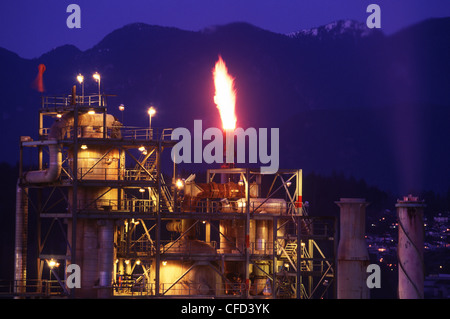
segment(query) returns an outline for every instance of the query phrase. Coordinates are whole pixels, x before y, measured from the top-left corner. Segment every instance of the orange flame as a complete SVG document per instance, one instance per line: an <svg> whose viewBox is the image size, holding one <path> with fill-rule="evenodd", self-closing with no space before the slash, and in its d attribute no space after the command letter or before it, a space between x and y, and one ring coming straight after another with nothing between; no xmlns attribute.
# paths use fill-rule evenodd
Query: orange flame
<svg viewBox="0 0 450 319"><path fill-rule="evenodd" d="M38 74L34 81L33 80L32 87L35 89L39 92L43 93L45 89L43 79L43 75L46 69L45 65L43 64L39 64L38 67Z"/></svg>
<svg viewBox="0 0 450 319"><path fill-rule="evenodd" d="M215 87L215 91L214 102L219 110L222 121L223 129L226 130L234 130L236 126L237 119L235 113L236 92L234 86L234 78L229 75L225 62L224 62L219 54L219 60L217 61L213 70L213 75Z"/></svg>

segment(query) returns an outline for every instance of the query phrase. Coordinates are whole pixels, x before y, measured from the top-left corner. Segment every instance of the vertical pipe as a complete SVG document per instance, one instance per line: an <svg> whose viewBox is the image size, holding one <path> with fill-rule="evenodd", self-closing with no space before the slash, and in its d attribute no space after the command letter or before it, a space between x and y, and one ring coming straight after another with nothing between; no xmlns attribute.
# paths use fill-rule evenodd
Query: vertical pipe
<svg viewBox="0 0 450 319"><path fill-rule="evenodd" d="M396 206L397 210L399 230L398 237L398 260L399 270L398 297L401 299L424 299L424 263L423 256L424 238L423 211L425 204L416 197L410 196L405 196L403 200L398 200Z"/></svg>
<svg viewBox="0 0 450 319"><path fill-rule="evenodd" d="M73 146L73 158L72 171L73 176L72 193L71 210L72 216L71 229L72 233L71 252L71 258L70 263L77 264L77 252L76 254L78 248L77 243L77 214L78 206L77 208L78 194L78 137L78 110L75 105L74 112L73 137L74 141ZM75 296L75 289L71 289L71 297L74 298Z"/></svg>
<svg viewBox="0 0 450 319"><path fill-rule="evenodd" d="M16 227L15 232L15 277L14 275L15 283L15 293L26 293L27 254L28 221L28 201L27 188L21 187L18 180L16 191L16 218L15 223Z"/></svg>
<svg viewBox="0 0 450 319"><path fill-rule="evenodd" d="M301 217L303 213L302 182L303 174L300 168L297 173L296 183L297 183L296 187L297 193L297 201L295 207L298 215L300 215L296 218L297 226L297 259L296 261L297 265L296 280L297 284L296 291L296 298L299 299L301 298L302 272L301 274L302 269L301 264L301 247L302 225L304 222Z"/></svg>
<svg viewBox="0 0 450 319"><path fill-rule="evenodd" d="M273 238L272 257L272 298L275 299L276 297L276 288L277 276L276 278L277 270L277 259L278 233L277 231L278 219L276 216L273 218L272 227Z"/></svg>
<svg viewBox="0 0 450 319"><path fill-rule="evenodd" d="M99 290L98 297L102 298L106 298L111 297L112 293L111 284L112 286L112 278L114 262L114 227L113 220L104 220L98 222L99 226L98 229L98 234L99 248L98 252L99 284Z"/></svg>
<svg viewBox="0 0 450 319"><path fill-rule="evenodd" d="M40 271L40 266L41 262L40 257L39 257L42 251L43 246L41 240L41 222L42 202L42 189L38 187L37 192L37 210L36 231L36 237L37 246L36 244L37 262L36 266L37 272L38 282L41 282L42 277L42 273Z"/></svg>
<svg viewBox="0 0 450 319"><path fill-rule="evenodd" d="M369 290L366 283L367 275L366 270L369 263L369 259L367 247L365 241L365 209L368 204L365 199L355 198L341 198L339 202L335 202L340 208L340 239L338 249L337 288L338 290L337 295L338 299L369 299Z"/></svg>
<svg viewBox="0 0 450 319"><path fill-rule="evenodd" d="M232 225L232 221L230 220L220 220L219 228L220 234L219 242L219 246L223 254L224 253L231 253L232 249L234 249L234 243L230 242L229 240L233 239L232 238L231 230L233 229L231 225Z"/></svg>
<svg viewBox="0 0 450 319"><path fill-rule="evenodd" d="M160 207L161 185L161 161L160 163L161 155L161 142L159 139L158 146L156 156L157 180L157 210L156 215L157 213L156 224L156 243L155 266L155 295L158 296L160 295L160 262L160 257L161 237L160 239L161 231L161 220Z"/></svg>
<svg viewBox="0 0 450 319"><path fill-rule="evenodd" d="M296 183L297 197L297 201L296 205L297 213L301 215L302 213L303 202L302 193L302 171L300 168L297 173Z"/></svg>
<svg viewBox="0 0 450 319"><path fill-rule="evenodd" d="M99 286L100 288L99 295L100 298L107 298L111 296L111 290L112 278L114 262L114 222L110 219L98 221L98 236L99 248L98 252Z"/></svg>
<svg viewBox="0 0 450 319"><path fill-rule="evenodd" d="M250 255L250 179L249 168L246 168L246 185L245 183L246 191L246 211L245 234L245 240L246 246L245 253L246 257L245 270L245 284L246 282L245 297L248 298L249 296L249 289L250 279L249 275Z"/></svg>
<svg viewBox="0 0 450 319"><path fill-rule="evenodd" d="M338 224L339 217L337 216L336 215L333 219L334 227L334 231L333 250L333 257L335 265L337 265L338 261L338 253L339 231L339 222ZM337 297L337 284L336 282L333 286L333 299L336 299ZM333 280L335 283L337 280L336 281Z"/></svg>
<svg viewBox="0 0 450 319"><path fill-rule="evenodd" d="M102 118L103 122L103 139L106 139L107 137L107 122L106 118L107 112L106 114L106 109L103 109L103 120Z"/></svg>
<svg viewBox="0 0 450 319"><path fill-rule="evenodd" d="M79 219L80 223L78 233L82 243L78 249L78 259L77 264L80 265L81 271L81 287L79 290L80 296L84 298L97 298L97 291L94 287L98 285L97 281L98 279L98 232L97 221L94 219L83 219Z"/></svg>
<svg viewBox="0 0 450 319"><path fill-rule="evenodd" d="M301 270L301 246L302 226L302 222L301 216L297 216L296 220L296 224L297 230L296 229L297 240L296 263L297 267L296 276L296 298L299 299L301 298L302 275Z"/></svg>

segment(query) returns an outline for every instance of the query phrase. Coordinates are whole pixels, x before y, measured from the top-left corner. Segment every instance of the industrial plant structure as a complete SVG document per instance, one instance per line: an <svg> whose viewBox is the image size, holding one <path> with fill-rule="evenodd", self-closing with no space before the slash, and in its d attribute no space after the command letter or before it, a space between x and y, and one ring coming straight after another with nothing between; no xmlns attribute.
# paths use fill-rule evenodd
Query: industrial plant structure
<svg viewBox="0 0 450 319"><path fill-rule="evenodd" d="M70 95L55 97L43 97L39 115L39 130L37 138L21 136L20 145L20 175L17 187L14 296L21 297L33 296L37 297L60 296L91 298L138 297L294 298L332 298L336 297L335 274L335 244L336 222L334 218L308 216L302 201L302 170L280 170L274 175L261 174L260 170L247 167L223 167L206 170L206 181L197 182L195 176L178 176L177 167L170 159L170 151L175 142L171 140L171 129L139 128L126 126L107 112L106 95L77 95L75 87ZM67 287L65 268L71 264L77 264L81 272L80 288ZM25 151L38 157L38 170L25 171L23 161ZM37 251L30 250L30 233L35 234ZM163 161L168 161L173 170L170 175L162 170ZM32 232L28 221L31 216L35 221ZM30 278L29 273L36 273L36 278Z"/></svg>

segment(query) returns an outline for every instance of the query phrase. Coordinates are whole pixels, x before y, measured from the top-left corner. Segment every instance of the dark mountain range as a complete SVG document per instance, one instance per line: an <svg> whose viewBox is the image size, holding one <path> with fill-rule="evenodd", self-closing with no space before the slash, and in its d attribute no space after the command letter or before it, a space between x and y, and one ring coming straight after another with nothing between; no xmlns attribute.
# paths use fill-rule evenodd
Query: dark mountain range
<svg viewBox="0 0 450 319"><path fill-rule="evenodd" d="M97 70L102 76L102 92L118 95L108 99L109 112L122 119L117 107L121 103L125 104L124 121L126 125L146 126L148 119L146 112L149 105L156 105L157 114L151 123L158 127L192 127L194 119L204 119L204 125L220 127L220 118L213 101L214 90L211 71L220 53L232 74L236 78L238 127L280 127L281 167L301 167L307 172L330 173L334 171L355 176L385 189L403 193L421 189L445 191L450 187L450 93L450 18L428 20L389 36L354 21L338 21L324 26L287 35L273 33L245 23L237 23L212 27L196 32L137 23L115 30L90 50L82 51L71 45L59 47L33 60L23 59L11 52L0 48L2 75L0 79L1 106L0 113L2 144L5 150L0 159L14 164L19 156L18 141L20 135L36 136L41 94L30 88L41 62L47 66L44 75L46 95L69 94L79 72L85 75L85 92L96 92L97 85L90 76Z"/></svg>

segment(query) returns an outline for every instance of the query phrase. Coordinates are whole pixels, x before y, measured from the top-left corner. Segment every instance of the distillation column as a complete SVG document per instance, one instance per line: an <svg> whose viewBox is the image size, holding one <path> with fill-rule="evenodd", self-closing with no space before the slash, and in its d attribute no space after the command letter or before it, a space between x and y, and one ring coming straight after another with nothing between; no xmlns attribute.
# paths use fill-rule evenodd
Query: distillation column
<svg viewBox="0 0 450 319"><path fill-rule="evenodd" d="M340 238L338 247L337 282L337 295L338 299L369 299L369 289L366 283L367 275L366 270L369 263L369 258L367 246L365 240L365 209L368 204L365 199L355 198L342 198L336 203L340 208Z"/></svg>
<svg viewBox="0 0 450 319"><path fill-rule="evenodd" d="M398 200L396 206L397 210L399 230L398 237L398 258L399 270L398 297L401 299L424 299L424 261L423 257L424 237L423 210L425 206L424 201L419 201L417 197L413 197L409 195L402 200Z"/></svg>
<svg viewBox="0 0 450 319"><path fill-rule="evenodd" d="M107 298L111 296L114 265L114 219L78 218L76 228L76 263L81 267L81 288L75 291L76 297L89 298ZM76 175L78 179L84 181L84 185L79 185L76 190L77 206L78 210L95 211L107 211L116 210L118 206L118 189L108 185L108 181L115 181L119 178L120 154L119 149L115 146L91 144L77 151L76 159L74 149L68 150L69 164L73 170L75 159L77 162L77 170ZM77 124L68 119L66 120L71 127L78 126L81 133L79 137L84 138L102 139L104 127L111 130L116 126L120 125L112 115L106 114L105 119L107 123L103 124L103 114L80 114ZM68 237L72 247L72 221L68 219ZM74 206L74 191L71 187L68 196L69 201ZM93 186L85 184L90 181L94 182Z"/></svg>

